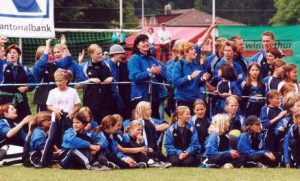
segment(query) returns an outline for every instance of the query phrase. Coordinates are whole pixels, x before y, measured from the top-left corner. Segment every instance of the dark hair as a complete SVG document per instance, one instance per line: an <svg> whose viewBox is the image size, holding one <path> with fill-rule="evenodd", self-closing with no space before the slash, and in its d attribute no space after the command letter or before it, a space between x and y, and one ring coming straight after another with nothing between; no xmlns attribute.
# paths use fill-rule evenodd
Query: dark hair
<svg viewBox="0 0 300 181"><path fill-rule="evenodd" d="M267 53L271 53L274 57L275 55L275 58L282 58L283 57L281 51L279 51L279 49L275 47L272 47L270 50L269 49Z"/></svg>
<svg viewBox="0 0 300 181"><path fill-rule="evenodd" d="M273 32L267 31L263 33L262 36L270 36L274 41L275 39Z"/></svg>
<svg viewBox="0 0 300 181"><path fill-rule="evenodd" d="M236 41L237 39L241 40L243 39L239 36L233 36L232 38L231 36L231 41Z"/></svg>
<svg viewBox="0 0 300 181"><path fill-rule="evenodd" d="M285 60L279 59L275 59L273 63L272 62L271 67L274 71L277 67L278 68L285 65L287 63L283 61Z"/></svg>
<svg viewBox="0 0 300 181"><path fill-rule="evenodd" d="M245 80L246 84L245 82L245 86L247 86L251 87L251 77L249 73L251 68L254 66L256 66L259 70L259 74L257 79L258 85L258 87L263 88L264 86L264 84L262 82L262 78L260 65L258 63L254 62L250 64L247 70L247 76Z"/></svg>
<svg viewBox="0 0 300 181"><path fill-rule="evenodd" d="M10 45L6 48L5 53L8 54L8 53L11 49L15 49L18 53L20 56L21 54L21 50L18 45L14 44Z"/></svg>
<svg viewBox="0 0 300 181"><path fill-rule="evenodd" d="M226 63L227 64L222 64L220 67L221 72L221 76L220 77L230 81L235 81L237 80L237 76L235 72L233 67L230 65Z"/></svg>
<svg viewBox="0 0 300 181"><path fill-rule="evenodd" d="M90 121L91 120L88 120L84 112L85 111L79 111L81 112L77 112L73 119L74 119L78 120L84 124L85 127Z"/></svg>
<svg viewBox="0 0 300 181"><path fill-rule="evenodd" d="M132 50L132 54L137 54L141 53L137 46L138 46L139 42L144 41L149 39L149 37L145 34L141 34L139 35L135 38ZM151 55L150 48L147 53L147 56L150 56Z"/></svg>
<svg viewBox="0 0 300 181"><path fill-rule="evenodd" d="M288 63L289 64L285 64L283 67L284 71L283 78L286 82L289 81L289 77L292 70L293 71L295 69L297 69L297 66L294 64ZM297 80L292 81L296 83L297 83Z"/></svg>

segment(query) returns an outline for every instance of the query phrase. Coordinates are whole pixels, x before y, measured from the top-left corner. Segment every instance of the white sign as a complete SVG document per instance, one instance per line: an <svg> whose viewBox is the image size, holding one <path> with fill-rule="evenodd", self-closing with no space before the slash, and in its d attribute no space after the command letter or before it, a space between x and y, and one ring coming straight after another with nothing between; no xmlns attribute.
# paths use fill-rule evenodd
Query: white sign
<svg viewBox="0 0 300 181"><path fill-rule="evenodd" d="M55 36L54 21L54 17L53 13L54 9L53 4L53 0L0 0L0 35L4 35L9 37L32 38L54 38Z"/></svg>

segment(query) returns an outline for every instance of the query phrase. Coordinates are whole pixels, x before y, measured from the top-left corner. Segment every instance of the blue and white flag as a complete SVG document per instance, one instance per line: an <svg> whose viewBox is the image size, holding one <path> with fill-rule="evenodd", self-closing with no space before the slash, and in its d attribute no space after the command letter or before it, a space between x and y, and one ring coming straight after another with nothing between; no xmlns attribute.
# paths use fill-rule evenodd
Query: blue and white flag
<svg viewBox="0 0 300 181"><path fill-rule="evenodd" d="M53 0L0 0L0 35L4 35L10 37L33 38L55 38L54 19L54 8L53 4L54 4Z"/></svg>

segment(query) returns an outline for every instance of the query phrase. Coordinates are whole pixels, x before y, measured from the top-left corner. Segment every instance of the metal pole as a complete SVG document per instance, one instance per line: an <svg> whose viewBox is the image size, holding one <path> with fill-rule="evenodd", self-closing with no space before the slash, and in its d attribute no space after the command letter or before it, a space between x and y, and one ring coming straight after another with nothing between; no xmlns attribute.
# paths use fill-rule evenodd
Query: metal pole
<svg viewBox="0 0 300 181"><path fill-rule="evenodd" d="M123 28L123 0L120 0L119 3L119 7L120 11L119 9L120 17L120 21L119 19L120 22L120 26L119 24L121 32Z"/></svg>
<svg viewBox="0 0 300 181"><path fill-rule="evenodd" d="M215 53L215 27L212 32L212 48L213 52L211 53ZM212 0L212 22L216 21L215 20L215 0Z"/></svg>
<svg viewBox="0 0 300 181"><path fill-rule="evenodd" d="M22 38L19 38L19 47L21 51L22 52L23 52L22 49ZM22 53L19 58L19 62L22 63L23 63L22 60Z"/></svg>
<svg viewBox="0 0 300 181"><path fill-rule="evenodd" d="M142 32L143 34L145 24L144 23L144 0L142 0L142 19L141 22L142 20L141 24Z"/></svg>

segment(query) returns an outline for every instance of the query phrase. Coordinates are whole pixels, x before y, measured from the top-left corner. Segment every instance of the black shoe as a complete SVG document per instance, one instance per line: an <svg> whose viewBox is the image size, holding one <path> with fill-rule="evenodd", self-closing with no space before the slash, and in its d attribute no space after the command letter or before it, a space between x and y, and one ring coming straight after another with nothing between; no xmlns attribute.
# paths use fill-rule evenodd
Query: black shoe
<svg viewBox="0 0 300 181"><path fill-rule="evenodd" d="M0 161L1 161L6 157L7 153L7 151L3 149L0 149Z"/></svg>
<svg viewBox="0 0 300 181"><path fill-rule="evenodd" d="M144 162L140 162L136 163L137 164L133 167L136 168L147 168L147 164Z"/></svg>
<svg viewBox="0 0 300 181"><path fill-rule="evenodd" d="M107 161L107 166L112 169L120 169L120 167L114 163L109 161Z"/></svg>

